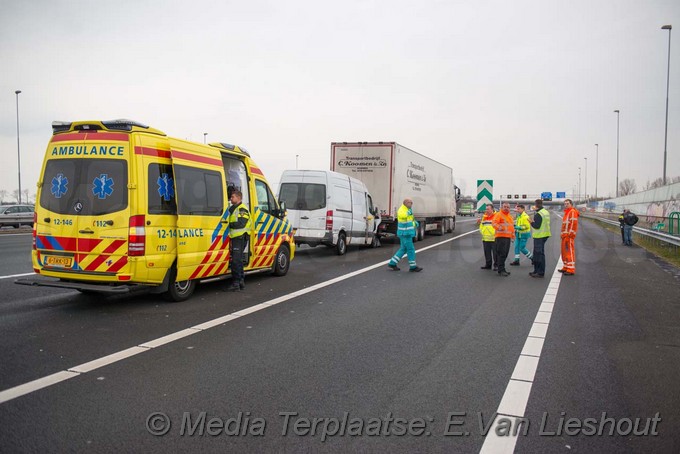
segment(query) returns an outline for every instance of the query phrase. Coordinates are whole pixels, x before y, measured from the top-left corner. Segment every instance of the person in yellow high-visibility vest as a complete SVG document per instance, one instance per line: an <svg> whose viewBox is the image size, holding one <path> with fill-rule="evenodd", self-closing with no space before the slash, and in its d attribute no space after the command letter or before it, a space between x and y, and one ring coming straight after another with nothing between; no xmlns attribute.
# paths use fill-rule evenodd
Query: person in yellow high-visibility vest
<svg viewBox="0 0 680 454"><path fill-rule="evenodd" d="M235 189L231 194L230 198L231 204L228 210L229 214L228 218L230 245L230 255L232 282L231 286L229 290L234 291L245 290L244 275L244 268L243 257L247 246L251 228L251 223L249 210L242 202L242 193Z"/></svg>
<svg viewBox="0 0 680 454"><path fill-rule="evenodd" d="M399 271L398 263L406 253L409 263L409 271L414 272L420 272L423 268L416 265L416 253L413 240L416 234L416 230L419 224L414 218L412 210L413 201L409 198L405 198L397 213L397 219L398 223L397 230L397 235L400 241L400 248L390 260L388 264L390 270Z"/></svg>
<svg viewBox="0 0 680 454"><path fill-rule="evenodd" d="M498 263L498 258L495 241L495 230L492 224L495 213L492 203L488 203L485 207L485 211L481 219L477 221L482 238L484 255L485 255L485 265L480 268L485 270L492 269L492 263L493 265L493 269L497 271Z"/></svg>

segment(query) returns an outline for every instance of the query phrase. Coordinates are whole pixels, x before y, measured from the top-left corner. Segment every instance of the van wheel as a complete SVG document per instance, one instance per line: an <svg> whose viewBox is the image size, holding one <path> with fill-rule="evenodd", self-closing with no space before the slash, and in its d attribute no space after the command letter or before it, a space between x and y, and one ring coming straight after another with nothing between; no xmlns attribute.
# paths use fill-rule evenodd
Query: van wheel
<svg viewBox="0 0 680 454"><path fill-rule="evenodd" d="M171 272L170 284L167 291L163 295L167 301L176 302L181 302L187 300L194 292L196 285L196 281L194 280L176 281L177 270L173 267L170 272Z"/></svg>
<svg viewBox="0 0 680 454"><path fill-rule="evenodd" d="M273 267L273 274L276 276L282 276L286 275L289 269L290 263L290 253L287 247L281 246L277 252Z"/></svg>
<svg viewBox="0 0 680 454"><path fill-rule="evenodd" d="M377 248L381 246L380 241L377 235L374 235L372 238L371 245L370 243L370 248Z"/></svg>
<svg viewBox="0 0 680 454"><path fill-rule="evenodd" d="M336 254L341 256L345 254L346 252L347 247L346 242L346 237L344 233L339 233L337 242L336 247Z"/></svg>

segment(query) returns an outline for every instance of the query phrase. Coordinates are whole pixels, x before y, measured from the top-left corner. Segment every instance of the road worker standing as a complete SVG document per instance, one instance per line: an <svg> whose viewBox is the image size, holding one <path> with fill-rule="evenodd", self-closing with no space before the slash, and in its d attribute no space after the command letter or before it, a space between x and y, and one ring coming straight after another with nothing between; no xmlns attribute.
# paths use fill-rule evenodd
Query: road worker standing
<svg viewBox="0 0 680 454"><path fill-rule="evenodd" d="M483 247L485 258L485 265L480 268L482 269L490 269L497 270L498 264L498 258L495 241L495 230L492 224L495 213L492 204L488 203L485 207L485 211L481 219L478 220L479 228L482 237Z"/></svg>
<svg viewBox="0 0 680 454"><path fill-rule="evenodd" d="M251 228L250 214L248 209L242 202L242 192L235 190L231 193L230 200L231 204L228 217L230 245L230 255L232 282L229 291L237 291L245 289L244 276L244 255L248 246L248 240Z"/></svg>
<svg viewBox="0 0 680 454"><path fill-rule="evenodd" d="M573 207L573 203L571 199L565 199L564 206L565 204L564 215L561 230L561 254L564 267L558 271L566 275L575 275L575 238L578 228L578 222L579 214L578 210Z"/></svg>
<svg viewBox="0 0 680 454"><path fill-rule="evenodd" d="M505 263L510 250L510 244L514 236L515 231L514 226L514 221L510 213L510 207L508 202L502 202L501 211L496 213L493 218L492 224L495 231L495 240L498 257L498 275L506 277L511 274L505 270Z"/></svg>
<svg viewBox="0 0 680 454"><path fill-rule="evenodd" d="M531 230L530 220L525 211L525 206L519 203L514 210L518 213L515 222L515 239L514 260L509 264L512 266L520 266L520 253L524 254L527 258L531 260L533 256L531 252L525 247L531 235L530 228Z"/></svg>
<svg viewBox="0 0 680 454"><path fill-rule="evenodd" d="M534 278L543 278L545 273L545 244L551 235L550 218L549 212L544 208L542 199L535 199L535 213L531 224L533 241L534 241L533 257L534 269L529 275Z"/></svg>
<svg viewBox="0 0 680 454"><path fill-rule="evenodd" d="M413 241L419 224L414 218L412 210L413 201L409 198L405 198L397 213L397 219L398 223L397 230L397 235L400 241L400 247L396 253L391 259L388 264L389 269L395 271L399 271L398 263L406 253L408 259L410 272L419 272L424 269L416 265L416 253Z"/></svg>

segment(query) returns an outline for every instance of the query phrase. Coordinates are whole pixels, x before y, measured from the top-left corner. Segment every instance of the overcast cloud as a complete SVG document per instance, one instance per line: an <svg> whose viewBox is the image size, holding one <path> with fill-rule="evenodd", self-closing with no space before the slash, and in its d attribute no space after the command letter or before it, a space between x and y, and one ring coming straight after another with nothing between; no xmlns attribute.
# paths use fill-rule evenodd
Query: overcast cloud
<svg viewBox="0 0 680 454"><path fill-rule="evenodd" d="M378 1L264 0L176 1L144 0L109 2L4 0L0 20L0 59L3 68L0 80L0 189L17 189L16 90L22 90L19 99L22 186L33 194L53 121L130 118L162 130L169 135L201 142L206 131L210 142L230 142L246 147L274 185L284 169L294 168L297 154L300 168L328 169L331 141L394 141L453 167L455 181L468 194L476 194L476 179L494 179L495 194L571 191L578 185L578 166L585 186L585 156L588 160L588 192L594 194L596 147L599 143L598 195L615 194L616 110L620 110L620 180L633 177L639 186L662 176L668 43L667 23L676 26L671 49L667 176L680 176L680 2L676 0L604 0Z"/></svg>

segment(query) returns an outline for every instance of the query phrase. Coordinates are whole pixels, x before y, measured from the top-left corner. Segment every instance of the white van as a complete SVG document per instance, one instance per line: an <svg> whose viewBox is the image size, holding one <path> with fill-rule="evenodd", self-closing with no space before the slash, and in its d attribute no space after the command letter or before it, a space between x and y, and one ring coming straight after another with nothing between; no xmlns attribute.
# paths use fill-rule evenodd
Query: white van
<svg viewBox="0 0 680 454"><path fill-rule="evenodd" d="M377 207L373 205L372 199L364 183L354 178L333 171L317 170L287 170L282 173L279 188L279 200L285 204L288 222L293 226L294 240L297 245L306 244L313 247L322 244L334 248L339 256L345 254L347 245L354 244L378 247L380 243L376 234L380 220Z"/></svg>

